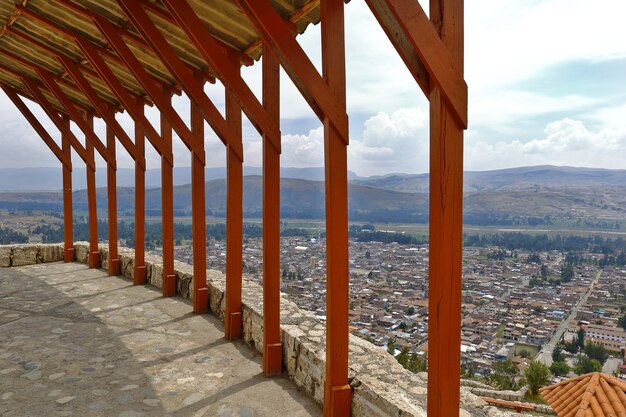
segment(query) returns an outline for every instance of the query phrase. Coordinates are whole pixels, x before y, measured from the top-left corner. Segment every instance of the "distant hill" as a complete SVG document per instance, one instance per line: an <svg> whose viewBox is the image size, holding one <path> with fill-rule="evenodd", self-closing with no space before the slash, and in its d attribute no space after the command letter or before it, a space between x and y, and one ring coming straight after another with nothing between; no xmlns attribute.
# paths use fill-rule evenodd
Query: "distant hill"
<svg viewBox="0 0 626 417"><path fill-rule="evenodd" d="M626 186L626 170L617 170L548 166L532 166L489 171L465 171L464 176L464 192L505 190L509 191L533 188L555 188L604 187L617 187ZM388 175L353 179L353 183L375 187L407 192L427 192L429 185L429 174L390 174Z"/></svg>
<svg viewBox="0 0 626 417"><path fill-rule="evenodd" d="M464 218L465 224L484 225L538 225L547 224L608 228L626 228L626 171L544 166L467 173L465 177ZM349 208L351 221L425 223L428 219L428 175L391 174L384 176L364 178L353 176L349 188ZM294 178L281 178L281 216L287 218L323 218L325 210L323 181ZM1 192L0 197L0 208L61 210L62 201L60 192ZM260 217L262 213L262 176L249 175L244 178L244 214L249 217ZM226 189L225 178L206 181L206 206L209 213L222 217L226 208ZM191 210L191 186L187 183L174 188L174 204L177 215L188 215ZM131 187L119 187L117 192L119 212L129 214L133 212L134 191ZM159 215L161 206L161 188L151 188L146 191L146 210L149 215ZM74 191L74 206L79 209L86 209L86 191ZM305 170L293 169L292 175L310 176L323 175L319 169ZM99 207L106 208L106 188L97 190Z"/></svg>
<svg viewBox="0 0 626 417"><path fill-rule="evenodd" d="M62 189L62 171L60 166L52 168L0 168L0 191L56 191ZM324 180L324 167L301 168L281 167L281 177L319 181ZM118 168L117 173L117 187L134 187L134 168ZM174 185L183 185L191 183L191 167L175 167L173 173ZM146 188L157 188L161 186L161 169L147 169L146 174ZM84 168L76 167L73 171L73 189L86 189L86 174ZM205 180L222 179L226 177L226 167L221 167L205 169ZM106 167L98 167L96 171L96 181L99 186L104 186L106 182ZM262 167L256 167L244 166L244 175L262 175ZM355 173L349 172L349 179L359 178Z"/></svg>

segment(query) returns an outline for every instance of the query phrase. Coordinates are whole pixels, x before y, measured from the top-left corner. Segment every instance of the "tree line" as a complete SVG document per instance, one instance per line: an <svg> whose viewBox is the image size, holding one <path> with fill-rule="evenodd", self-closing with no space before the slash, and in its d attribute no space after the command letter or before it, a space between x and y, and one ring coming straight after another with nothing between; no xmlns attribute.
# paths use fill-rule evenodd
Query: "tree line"
<svg viewBox="0 0 626 417"><path fill-rule="evenodd" d="M58 243L63 241L63 227L58 225L40 225L32 229L30 233L42 235L42 243ZM145 223L145 246L149 249L162 245L162 223ZM125 246L134 247L135 231L135 224L131 222L119 221L118 226L118 238L124 242ZM192 240L192 225L187 223L174 223L175 244L180 246L184 240ZM206 238L224 242L226 238L226 224L222 223L206 224ZM82 218L76 218L74 224L74 241L89 241L89 224ZM262 238L262 225L254 223L243 223L243 236L249 238ZM281 232L281 236L294 236L309 237L309 231L299 228L284 228ZM99 240L108 240L108 222L104 220L98 220L98 230ZM11 242L10 239L3 240L2 228L0 228L0 243L15 243L28 242L28 237L17 233ZM17 241L21 238L26 240Z"/></svg>

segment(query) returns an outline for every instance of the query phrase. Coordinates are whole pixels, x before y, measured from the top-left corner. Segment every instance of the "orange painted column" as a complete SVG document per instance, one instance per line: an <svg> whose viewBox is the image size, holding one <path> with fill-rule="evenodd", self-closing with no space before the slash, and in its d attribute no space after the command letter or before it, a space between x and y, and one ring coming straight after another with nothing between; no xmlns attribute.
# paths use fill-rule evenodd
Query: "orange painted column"
<svg viewBox="0 0 626 417"><path fill-rule="evenodd" d="M135 252L134 275L133 283L136 285L141 285L145 283L145 188L145 169L138 161L145 158L145 139L144 132L140 125L135 122L135 144L137 152L137 160L135 160ZM140 111L143 112L143 103L136 103L140 107Z"/></svg>
<svg viewBox="0 0 626 417"><path fill-rule="evenodd" d="M208 309L208 292L206 280L206 220L205 197L205 165L202 156L192 152L192 217L193 261L193 312L197 314L207 313ZM204 149L204 119L199 107L192 100L191 105L191 130L195 141L201 144L202 149Z"/></svg>
<svg viewBox="0 0 626 417"><path fill-rule="evenodd" d="M242 204L243 182L243 161L231 146L227 146L227 192L226 215L226 283L225 318L225 337L230 340L239 339L242 334L242 307L241 303L242 289L242 235L243 231ZM241 108L235 97L230 90L226 89L226 120L233 129L240 143L242 139L242 115ZM240 65L237 56L229 52L229 57L235 68L239 69Z"/></svg>
<svg viewBox="0 0 626 417"><path fill-rule="evenodd" d="M62 134L62 150L64 158L69 162L63 165L63 194L64 216L64 261L69 262L74 261L75 257L74 251L73 232L73 216L72 181L71 148L69 140L65 134ZM69 129L69 119L66 115L61 118Z"/></svg>
<svg viewBox="0 0 626 417"><path fill-rule="evenodd" d="M109 252L109 259L108 272L111 277L120 273L120 262L118 252L118 238L117 215L116 171L116 167L109 163L107 166L107 180L108 202L108 230ZM116 156L115 150L116 140L115 135L111 128L107 124L106 132L107 148L115 159Z"/></svg>
<svg viewBox="0 0 626 417"><path fill-rule="evenodd" d="M161 115L160 119L161 135L163 142L163 154L161 155L162 209L162 223L163 277L162 294L166 297L172 296L176 294L176 278L174 270L174 224L173 201L173 169L172 156L168 160L167 155L172 155L172 128L166 118ZM164 91L165 94L169 94L169 91Z"/></svg>
<svg viewBox="0 0 626 417"><path fill-rule="evenodd" d="M96 197L95 163L92 167L86 165L87 185L88 208L89 230L89 249L88 262L89 268L95 268L99 267L98 234L98 223ZM94 146L93 142L86 138L85 142L87 153L92 161L94 157ZM85 119L90 128L93 129L93 116L89 115L85 117Z"/></svg>
<svg viewBox="0 0 626 417"><path fill-rule="evenodd" d="M347 144L327 116L324 120L326 211L327 278L326 337L326 375L324 391L324 416L329 417L349 416L350 412L350 387L348 383L348 319L349 315L348 214ZM322 57L324 77L335 97L337 106L345 114L346 108L344 23L343 0L321 0Z"/></svg>
<svg viewBox="0 0 626 417"><path fill-rule="evenodd" d="M282 354L280 324L280 178L280 152L273 144L270 137L263 134L263 316L264 324L263 369L266 376L282 373ZM271 49L264 42L262 59L263 73L263 106L278 126L280 122L280 94L279 61ZM280 136L276 139L280 143Z"/></svg>
<svg viewBox="0 0 626 417"><path fill-rule="evenodd" d="M428 364L429 368L428 389L428 415L459 417L460 386L461 301L462 289L462 216L463 194L463 129L453 116L450 106L444 99L439 87L432 82L430 98L430 191L429 250L429 345ZM430 0L430 18L453 57L458 70L463 71L463 0Z"/></svg>

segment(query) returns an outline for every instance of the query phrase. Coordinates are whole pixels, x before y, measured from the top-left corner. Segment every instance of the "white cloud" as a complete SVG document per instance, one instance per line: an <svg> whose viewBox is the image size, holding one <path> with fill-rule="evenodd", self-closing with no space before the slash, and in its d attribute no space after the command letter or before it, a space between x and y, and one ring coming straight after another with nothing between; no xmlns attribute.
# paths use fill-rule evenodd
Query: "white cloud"
<svg viewBox="0 0 626 417"><path fill-rule="evenodd" d="M515 166L541 165L546 164L591 167L621 169L625 168L626 140L626 128L617 129L611 128L606 128L595 131L591 131L580 121L565 118L548 124L545 130L545 137L525 142L518 141L490 143L480 139L470 138L466 139L465 168L469 170L479 170L505 168Z"/></svg>
<svg viewBox="0 0 626 417"><path fill-rule="evenodd" d="M282 138L282 145L281 164L285 166L294 167L314 167L323 166L324 162L324 135L323 128L319 127L310 131L307 135L284 135Z"/></svg>
<svg viewBox="0 0 626 417"><path fill-rule="evenodd" d="M597 0L592 4L587 0L466 0L465 9L466 77L469 87L470 130L466 133L466 161L468 168L483 169L539 163L619 167L626 167L626 149L619 133L626 119L626 107L603 108L605 97L580 93L559 96L525 87L524 81L558 65L576 60L599 61L626 56L626 27L621 22L626 14L626 3L622 0ZM352 0L346 7L347 101L349 114L355 119L369 118L363 125L352 128L349 161L349 168L362 175L381 174L394 171L425 172L428 164L428 114L427 103L422 93L364 2ZM57 166L57 162L13 105L0 93L0 167L23 166ZM323 162L323 133L320 128L308 131L303 128L301 132L290 130L291 135L284 135L282 164L286 166L320 166ZM284 72L281 77L281 118L295 120L316 118ZM527 141L530 131L537 132L536 120L552 113L569 114L579 122L561 121L547 130L544 138ZM310 27L298 40L320 69L320 25ZM245 163L260 166L262 146L258 135L248 127L244 132ZM207 166L225 166L225 153L223 146L207 126L206 132ZM256 95L260 97L261 65L257 64L242 71ZM189 166L189 151L175 135L173 148L176 166ZM219 82L204 89L223 112L223 87ZM188 99L175 97L172 102L184 121L188 121L189 109ZM160 167L159 156L147 146L148 168ZM118 153L120 166L133 166L132 162L120 145ZM42 122L56 138L59 132L42 116ZM597 109L588 113L585 119L574 115L595 105ZM624 85L613 85L613 94L626 94ZM158 130L154 108L146 111ZM599 144L615 147L613 153L602 152ZM126 120L122 124L132 136L132 121ZM576 79L561 82L576 86ZM39 117L43 112L31 106Z"/></svg>
<svg viewBox="0 0 626 417"><path fill-rule="evenodd" d="M428 113L418 108L402 108L390 114L381 112L366 121L362 140L353 139L348 152L350 169L361 175L380 175L392 172L424 172L428 170L428 151L429 147L428 124Z"/></svg>

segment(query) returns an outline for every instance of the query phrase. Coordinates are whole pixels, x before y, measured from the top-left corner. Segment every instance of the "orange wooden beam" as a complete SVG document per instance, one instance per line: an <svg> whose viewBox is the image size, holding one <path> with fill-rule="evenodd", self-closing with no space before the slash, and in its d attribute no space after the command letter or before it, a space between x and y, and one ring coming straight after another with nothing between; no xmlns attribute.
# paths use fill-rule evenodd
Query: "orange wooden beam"
<svg viewBox="0 0 626 417"><path fill-rule="evenodd" d="M417 0L368 0L369 4L378 3L379 9L383 7L379 1L384 1L384 6L392 13L395 19L394 26L389 30L395 30L399 28L405 33L413 48L428 71L431 78L438 86L451 106L454 115L463 127L467 129L468 97L467 86L453 56L436 30L434 26L441 22L430 20ZM377 7L371 7L374 11Z"/></svg>
<svg viewBox="0 0 626 417"><path fill-rule="evenodd" d="M17 91L7 86L1 85L0 86L7 96L14 104L48 147L62 164L71 170L71 159L68 159L61 149L53 139L18 95Z"/></svg>
<svg viewBox="0 0 626 417"><path fill-rule="evenodd" d="M75 37L75 41L82 51L87 59L96 70L102 79L109 87L117 97L133 120L137 124L143 129L146 136L159 154L163 156L171 163L173 163L173 155L164 148L163 141L159 134L145 116L141 108L144 102L141 98L130 93L117 78L113 72L96 50L90 43Z"/></svg>
<svg viewBox="0 0 626 417"><path fill-rule="evenodd" d="M261 35L262 39L270 45L281 61L282 66L313 110L321 121L329 119L341 136L343 141L347 144L349 140L348 131L348 117L345 110L341 106L340 101L326 83L296 40L290 22L284 20L274 8L269 0L236 0Z"/></svg>
<svg viewBox="0 0 626 417"><path fill-rule="evenodd" d="M72 188L72 167L64 164L63 169L63 195L64 217L64 262L70 262L74 261L73 225ZM62 132L62 149L64 157L71 162L71 144L66 134ZM69 117L63 116L61 121L66 128L63 130L69 131Z"/></svg>
<svg viewBox="0 0 626 417"><path fill-rule="evenodd" d="M90 142L98 151L107 163L116 166L116 161L107 148L98 137L95 133L93 129L89 124L77 110L71 101L54 80L52 76L47 71L37 68L36 71L38 75L48 89L57 99L66 110L71 119L72 119L85 135L87 142Z"/></svg>
<svg viewBox="0 0 626 417"><path fill-rule="evenodd" d="M177 25L177 22L167 10L148 0L138 0L144 9L148 11L153 15L173 25ZM220 46L225 49L238 54L240 63L244 65L249 66L254 64L254 60L248 56L245 52L241 52L235 49L229 45L221 41L216 39Z"/></svg>
<svg viewBox="0 0 626 417"><path fill-rule="evenodd" d="M113 108L100 97L84 76L74 61L64 56L58 56L57 58L78 87L88 99L97 112L105 121L107 125L112 131L114 135L118 137L121 143L135 161L138 159L137 151L135 145L128 135L115 118L115 113ZM139 162L145 169L145 160L139 157ZM111 155L115 155L113 150Z"/></svg>
<svg viewBox="0 0 626 417"><path fill-rule="evenodd" d="M460 366L462 279L462 232L463 184L463 125L455 115L455 111L445 97L443 90L437 83L432 83L430 95L430 189L429 251L429 317L428 336L429 346L428 365L429 369L427 406L429 415L458 417L460 397ZM454 66L462 75L464 58L463 45L463 0L431 0L429 9L431 18L453 60Z"/></svg>
<svg viewBox="0 0 626 417"><path fill-rule="evenodd" d="M114 24L119 34L126 40L134 44L143 49L150 49L150 45L142 37L137 35L129 30L129 26L127 21L123 26L117 25ZM90 20L93 12L69 0L55 0L59 3L81 16ZM204 75L206 79L211 82L215 82L215 79L207 71ZM180 90L177 86L175 92L180 92ZM167 92L171 92L171 88L170 90Z"/></svg>
<svg viewBox="0 0 626 417"><path fill-rule="evenodd" d="M96 183L95 174L96 170L95 166L88 166L86 170L87 184L88 215L89 229L89 247L88 264L89 268L98 268L100 264L98 245L99 238L98 235L98 222L96 198ZM83 125L86 137L85 140L87 152L92 160L94 157L94 151L95 143L87 136L87 131L93 132L93 116L87 115L85 118L80 120L80 124L75 120L73 121L80 126ZM114 157L112 161L114 162Z"/></svg>
<svg viewBox="0 0 626 417"><path fill-rule="evenodd" d="M39 14L35 11L23 6L19 4L15 4L15 9L28 16L58 34L64 36L69 39L79 37L84 40L90 42L100 53L104 55L113 62L123 66L124 62L122 58L109 50L93 44L90 40L74 31L59 24Z"/></svg>
<svg viewBox="0 0 626 417"><path fill-rule="evenodd" d="M174 50L138 3L134 0L118 0L118 3L135 26L149 43L152 49L172 74L181 84L186 93L199 107L206 120L225 145L233 146L241 158L243 158L243 148L237 140L236 134L223 118L219 111L204 92L203 85L204 79L194 75L193 71L179 58Z"/></svg>
<svg viewBox="0 0 626 417"><path fill-rule="evenodd" d="M37 64L11 52L6 50L0 49L0 55L4 55L8 59L28 68L35 70L42 67ZM75 85L71 83L67 80L53 73L49 72L54 80L60 84L64 85L68 88L78 91ZM16 73L6 66L2 66L7 70ZM24 75L21 72L20 75Z"/></svg>
<svg viewBox="0 0 626 417"><path fill-rule="evenodd" d="M331 121L330 117L325 117L324 122L326 213L327 286L326 299L326 374L324 390L324 417L350 416L350 388L348 380L349 294L348 209L347 144L342 134ZM336 100L336 105L340 108L342 113L346 111L345 47L344 35L344 0L322 0L320 5L321 11L322 64L324 77Z"/></svg>
<svg viewBox="0 0 626 417"><path fill-rule="evenodd" d="M263 364L264 374L268 376L282 373L282 352L280 322L280 173L280 151L273 145L274 141L280 141L280 136L272 140L268 134L263 134L263 141ZM280 124L280 72L279 61L270 48L264 44L262 59L263 106L276 124Z"/></svg>
<svg viewBox="0 0 626 417"><path fill-rule="evenodd" d="M61 132L65 136L77 153L86 164L86 165L95 169L95 165L94 158L89 156L85 148L71 131L69 127L63 121L61 117L44 95L39 89L39 87L35 81L31 80L26 77L22 77L21 80L25 86L50 119Z"/></svg>
<svg viewBox="0 0 626 417"><path fill-rule="evenodd" d="M91 43L93 47L97 49L99 53L107 57L111 61L121 66L125 66L126 64L124 58L117 55L109 49L101 47L91 42L91 40L84 36L80 35L76 32L57 23L48 18L41 15L34 11L16 3L15 8L48 28L58 34L66 37L70 39L73 39L77 37L87 42ZM167 84L167 80L160 79L156 76L150 75L146 73L148 77L150 77L154 83L163 84ZM170 86L175 90L176 90L176 86Z"/></svg>
<svg viewBox="0 0 626 417"><path fill-rule="evenodd" d="M58 57L59 56L68 56L60 52L26 34L18 31L11 27L8 27L7 31L25 41L32 44L46 52L52 56ZM101 78L100 74L90 67L80 62L74 61L81 71L95 78L100 79L106 84L105 80ZM153 103L146 97L142 97L128 91L128 94L132 94L135 98L143 100L145 105L153 106ZM97 51L93 45L89 42L83 41L88 43L94 51ZM117 95L112 91L111 94L114 98ZM78 44L76 39L73 40ZM110 85L108 89L111 89Z"/></svg>
<svg viewBox="0 0 626 417"><path fill-rule="evenodd" d="M174 222L173 199L173 164L165 158L161 156L162 206L162 251L163 265L162 290L163 296L168 297L176 294L176 278L174 268ZM172 153L172 129L165 117L161 115L160 119L161 135L164 146L168 153Z"/></svg>
<svg viewBox="0 0 626 417"><path fill-rule="evenodd" d="M240 75L239 66L240 68L239 58L233 60L228 58L229 50L223 48L207 29L186 0L162 0L168 9L178 25L182 28L212 69L227 88L231 91L241 108L261 135L266 134L274 147L280 152L280 131L277 123L270 116ZM128 6L128 1L122 2Z"/></svg>
<svg viewBox="0 0 626 417"><path fill-rule="evenodd" d="M108 196L107 200L108 208L108 235L109 249L108 272L110 276L119 275L120 271L120 261L118 251L118 237L117 214L117 201L116 168L110 164L107 164L107 188ZM106 133L107 147L113 156L116 157L116 143L115 130L107 122ZM110 114L114 117L112 110Z"/></svg>
<svg viewBox="0 0 626 417"><path fill-rule="evenodd" d="M226 271L225 330L226 338L233 340L241 337L243 321L241 300L242 294L242 272L243 218L242 213L243 177L243 161L236 153L232 147L228 145L227 150L226 240ZM225 102L227 122L236 133L240 144L242 140L242 111L231 90L227 88ZM231 62L238 62L236 55L230 55Z"/></svg>
<svg viewBox="0 0 626 417"><path fill-rule="evenodd" d="M111 46L123 60L128 69L133 73L135 77L141 84L148 94L152 97L153 101L160 111L172 126L189 150L195 153L204 163L205 159L204 150L195 140L193 134L163 95L161 88L148 74L139 61L116 31L114 26L106 19L94 14L92 17L94 22L108 41Z"/></svg>
<svg viewBox="0 0 626 417"><path fill-rule="evenodd" d="M193 262L193 312L197 314L202 314L208 311L208 290L206 280L206 230L205 187L205 163L195 152L191 154L192 174L192 230ZM191 101L190 115L191 129L197 143L196 145L204 148L204 120L198 105Z"/></svg>
<svg viewBox="0 0 626 417"><path fill-rule="evenodd" d="M27 75L21 72L15 70L7 66L3 63L0 63L0 70L17 78L27 77ZM74 106L84 113L90 113L94 110L85 106L72 100ZM37 85L41 89L52 95L52 94L46 86L40 83L39 80L33 80ZM66 111L64 107L58 107L54 106L58 113L66 114ZM36 66L31 68L35 71ZM14 88L19 91L19 88L12 87ZM24 95L21 91L20 94ZM30 99L33 97L27 97Z"/></svg>
<svg viewBox="0 0 626 417"><path fill-rule="evenodd" d="M146 271L145 268L145 169L135 160L135 252L134 275L133 283L136 285L141 285L145 284ZM145 158L145 134L140 124L135 123L135 144L138 154L142 159ZM136 103L138 110L143 114L144 107L140 103Z"/></svg>

